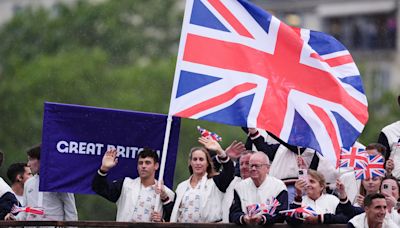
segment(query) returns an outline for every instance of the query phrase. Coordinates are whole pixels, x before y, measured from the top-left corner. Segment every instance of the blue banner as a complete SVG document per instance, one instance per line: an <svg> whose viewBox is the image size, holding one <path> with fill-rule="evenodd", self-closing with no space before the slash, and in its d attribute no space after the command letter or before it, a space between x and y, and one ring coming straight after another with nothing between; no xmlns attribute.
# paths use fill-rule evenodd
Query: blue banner
<svg viewBox="0 0 400 228"><path fill-rule="evenodd" d="M137 165L138 153L146 147L154 149L159 153L161 162L161 156L167 119L166 115L82 106L46 102L44 106L40 176L40 191L81 193L82 194L95 194L91 189L91 183L96 172L100 168L103 155L108 148L115 147L118 153L118 165L111 169L108 176L109 180L116 180L127 176L137 178ZM180 118L174 117L172 124L165 169L164 181L166 185L172 189L179 136Z"/></svg>

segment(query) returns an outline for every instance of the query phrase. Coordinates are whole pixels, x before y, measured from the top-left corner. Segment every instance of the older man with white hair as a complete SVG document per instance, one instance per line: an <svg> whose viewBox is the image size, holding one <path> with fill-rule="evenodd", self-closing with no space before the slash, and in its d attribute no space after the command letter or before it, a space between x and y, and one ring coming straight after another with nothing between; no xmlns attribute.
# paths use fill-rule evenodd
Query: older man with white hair
<svg viewBox="0 0 400 228"><path fill-rule="evenodd" d="M285 217L279 214L279 211L287 209L288 201L288 193L285 184L280 180L269 175L270 163L267 155L262 152L256 152L251 156L249 161L250 177L242 181L235 187L234 196L234 200L230 209L230 213L229 217L231 222L238 224L244 224L259 225L279 223L284 221ZM254 208L254 205L269 204L267 203L274 200L275 199L279 202L279 206L277 206L274 214L264 213L248 213L248 208Z"/></svg>

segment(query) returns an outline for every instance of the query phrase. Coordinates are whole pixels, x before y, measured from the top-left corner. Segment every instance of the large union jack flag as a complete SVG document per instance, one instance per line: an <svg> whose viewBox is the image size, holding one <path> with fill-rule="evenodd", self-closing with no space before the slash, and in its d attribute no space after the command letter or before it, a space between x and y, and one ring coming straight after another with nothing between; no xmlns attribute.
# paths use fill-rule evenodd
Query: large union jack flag
<svg viewBox="0 0 400 228"><path fill-rule="evenodd" d="M367 166L363 169L356 169L355 171L355 175L356 179L369 179L375 177L384 177L386 172L384 168L384 160L383 156L378 154L379 155L372 155L368 156L368 162Z"/></svg>
<svg viewBox="0 0 400 228"><path fill-rule="evenodd" d="M319 32L289 27L270 14L245 0L187 0L169 113L168 114L187 118L200 119L238 126L255 127L267 130L290 144L316 149L334 162L339 156L341 147L350 147L358 137L368 119L367 104L359 72L350 54L343 45L329 35Z"/></svg>
<svg viewBox="0 0 400 228"><path fill-rule="evenodd" d="M345 168L350 167L356 169L365 169L368 163L368 154L365 150L364 148L360 148L354 146L347 149L348 148L342 148L341 150L339 167L341 168Z"/></svg>

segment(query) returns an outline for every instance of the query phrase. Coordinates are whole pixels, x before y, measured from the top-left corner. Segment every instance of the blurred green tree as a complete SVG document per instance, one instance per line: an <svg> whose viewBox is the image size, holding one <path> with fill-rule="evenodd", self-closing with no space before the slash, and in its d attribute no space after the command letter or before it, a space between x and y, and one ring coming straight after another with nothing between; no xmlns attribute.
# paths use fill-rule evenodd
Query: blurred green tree
<svg viewBox="0 0 400 228"><path fill-rule="evenodd" d="M68 50L77 47L97 47L107 52L109 57L108 61L113 64L147 63L150 59L168 57L175 54L179 36L182 15L181 2L176 0L165 1L161 0L121 0L119 1L109 1L93 4L89 1L78 1L74 6L59 4L50 9L26 8L17 13L13 19L3 27L0 36L2 43L0 47L0 56L6 57L0 60L3 71L7 75L14 72L16 65L30 61L40 54L53 54L63 50Z"/></svg>

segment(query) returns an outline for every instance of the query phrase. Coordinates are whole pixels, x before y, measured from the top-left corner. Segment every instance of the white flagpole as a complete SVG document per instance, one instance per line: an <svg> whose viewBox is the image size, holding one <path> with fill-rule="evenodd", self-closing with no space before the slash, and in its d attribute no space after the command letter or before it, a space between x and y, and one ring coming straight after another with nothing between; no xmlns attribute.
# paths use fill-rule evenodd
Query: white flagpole
<svg viewBox="0 0 400 228"><path fill-rule="evenodd" d="M164 173L166 160L168 147L170 135L171 128L172 122L172 116L168 115L167 119L165 136L164 138L164 142L163 146L161 159L160 166L159 179L158 177L159 183L162 179L163 180Z"/></svg>
<svg viewBox="0 0 400 228"><path fill-rule="evenodd" d="M166 160L168 147L170 135L171 128L172 122L172 117L173 116L169 115L167 117L166 129L165 134L164 141L161 158L158 181L157 185L161 187L161 183L163 180L164 173ZM158 194L156 195L156 199L155 210L157 211L159 207L160 201L160 194Z"/></svg>

